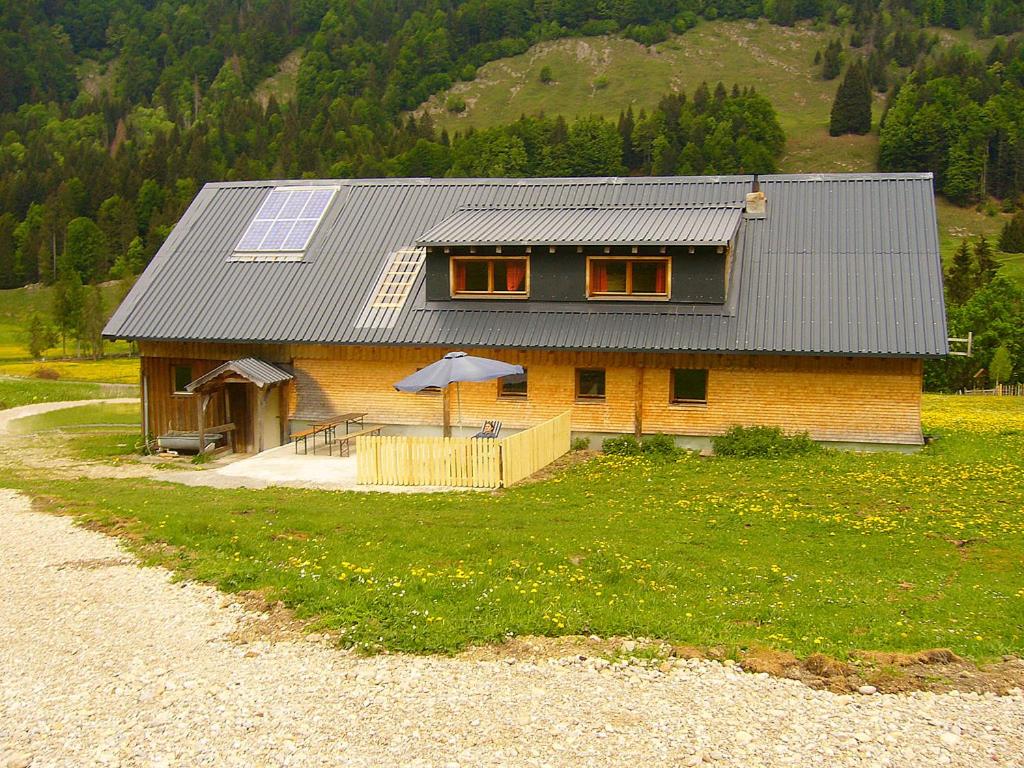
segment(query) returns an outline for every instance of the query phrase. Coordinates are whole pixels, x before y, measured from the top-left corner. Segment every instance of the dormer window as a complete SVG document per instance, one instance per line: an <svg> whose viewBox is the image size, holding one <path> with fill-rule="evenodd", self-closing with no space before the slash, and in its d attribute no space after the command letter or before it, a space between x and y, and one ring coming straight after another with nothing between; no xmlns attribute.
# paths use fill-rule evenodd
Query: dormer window
<svg viewBox="0 0 1024 768"><path fill-rule="evenodd" d="M461 298L526 298L529 293L529 261L528 257L468 256L451 257L451 296Z"/></svg>
<svg viewBox="0 0 1024 768"><path fill-rule="evenodd" d="M628 258L595 256L587 258L587 298L601 299L667 300L671 293L671 259L663 257L644 257Z"/></svg>

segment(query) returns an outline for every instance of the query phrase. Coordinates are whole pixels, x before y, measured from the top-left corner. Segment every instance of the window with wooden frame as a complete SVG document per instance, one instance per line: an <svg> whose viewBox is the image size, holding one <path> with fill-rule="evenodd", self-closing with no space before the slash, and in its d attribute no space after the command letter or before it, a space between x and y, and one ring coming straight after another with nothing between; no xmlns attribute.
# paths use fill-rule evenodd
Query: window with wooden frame
<svg viewBox="0 0 1024 768"><path fill-rule="evenodd" d="M707 392L708 370L704 369L672 369L670 373L670 403L675 404L707 404Z"/></svg>
<svg viewBox="0 0 1024 768"><path fill-rule="evenodd" d="M514 399L519 400L526 399L528 394L527 371L525 367L523 373L505 376L498 379L498 398L503 399Z"/></svg>
<svg viewBox="0 0 1024 768"><path fill-rule="evenodd" d="M453 297L468 298L527 298L529 291L529 257L499 257L456 256L450 259L451 279L451 293Z"/></svg>
<svg viewBox="0 0 1024 768"><path fill-rule="evenodd" d="M671 293L671 259L666 257L634 257L592 256L587 258L587 298L610 299L667 300Z"/></svg>
<svg viewBox="0 0 1024 768"><path fill-rule="evenodd" d="M590 369L578 368L575 372L576 380L575 395L577 401L588 402L603 402L606 397L606 378L604 369Z"/></svg>
<svg viewBox="0 0 1024 768"><path fill-rule="evenodd" d="M175 365L173 371L173 384L174 388L173 393L179 395L187 395L191 394L186 390L186 386L193 381L192 370L192 366L182 365Z"/></svg>

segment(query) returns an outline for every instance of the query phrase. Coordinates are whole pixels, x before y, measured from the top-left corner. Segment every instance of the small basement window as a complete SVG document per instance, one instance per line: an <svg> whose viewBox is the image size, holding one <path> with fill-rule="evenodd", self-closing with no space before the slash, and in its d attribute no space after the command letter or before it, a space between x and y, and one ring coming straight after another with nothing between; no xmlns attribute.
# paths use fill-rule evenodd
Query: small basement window
<svg viewBox="0 0 1024 768"><path fill-rule="evenodd" d="M587 262L587 295L592 298L620 298L627 297L639 299L667 299L670 294L671 262L670 258L638 258L588 257Z"/></svg>
<svg viewBox="0 0 1024 768"><path fill-rule="evenodd" d="M529 259L525 257L451 257L451 293L453 297L525 298L529 291Z"/></svg>
<svg viewBox="0 0 1024 768"><path fill-rule="evenodd" d="M576 369L576 400L585 402L604 401L606 396L605 369Z"/></svg>
<svg viewBox="0 0 1024 768"><path fill-rule="evenodd" d="M704 404L707 400L707 391L708 369L672 369L671 377L670 402L674 404Z"/></svg>
<svg viewBox="0 0 1024 768"><path fill-rule="evenodd" d="M524 373L502 377L498 379L498 397L502 399L526 399L528 391L527 378L527 371L524 367Z"/></svg>
<svg viewBox="0 0 1024 768"><path fill-rule="evenodd" d="M192 370L192 366L176 365L173 372L174 379L174 394L181 394L185 395L190 394L186 389L186 386L193 381Z"/></svg>

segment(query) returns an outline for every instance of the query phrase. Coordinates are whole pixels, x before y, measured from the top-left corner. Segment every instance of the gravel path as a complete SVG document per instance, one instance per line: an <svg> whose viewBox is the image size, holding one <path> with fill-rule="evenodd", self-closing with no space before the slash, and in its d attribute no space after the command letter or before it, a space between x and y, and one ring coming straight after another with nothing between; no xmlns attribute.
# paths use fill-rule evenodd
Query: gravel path
<svg viewBox="0 0 1024 768"><path fill-rule="evenodd" d="M809 689L796 682L745 673L713 662L681 661L665 671L579 659L534 663L400 656L360 657L305 640L243 643L232 640L259 619L205 585L171 583L165 570L138 567L113 539L74 526L69 519L33 512L25 498L0 489L0 766L470 766L856 766L1024 766L1024 698L973 695L843 696Z"/></svg>

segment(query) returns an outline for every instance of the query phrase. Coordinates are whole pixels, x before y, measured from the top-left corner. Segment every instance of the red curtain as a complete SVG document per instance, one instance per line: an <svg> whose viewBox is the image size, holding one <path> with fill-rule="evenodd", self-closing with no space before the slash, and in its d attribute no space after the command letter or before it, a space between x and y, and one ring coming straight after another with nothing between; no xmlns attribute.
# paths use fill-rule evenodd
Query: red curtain
<svg viewBox="0 0 1024 768"><path fill-rule="evenodd" d="M466 285L466 274L465 265L460 262L455 262L455 291L458 292L465 291Z"/></svg>
<svg viewBox="0 0 1024 768"><path fill-rule="evenodd" d="M602 293L607 291L608 283L607 266L602 262L596 261L591 263L591 284L590 288L592 293Z"/></svg>
<svg viewBox="0 0 1024 768"><path fill-rule="evenodd" d="M524 290L526 270L525 262L521 261L507 261L506 286L506 290L511 291L520 291Z"/></svg>
<svg viewBox="0 0 1024 768"><path fill-rule="evenodd" d="M666 291L666 267L663 263L657 267L655 279L655 292L663 295Z"/></svg>

